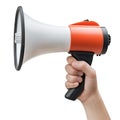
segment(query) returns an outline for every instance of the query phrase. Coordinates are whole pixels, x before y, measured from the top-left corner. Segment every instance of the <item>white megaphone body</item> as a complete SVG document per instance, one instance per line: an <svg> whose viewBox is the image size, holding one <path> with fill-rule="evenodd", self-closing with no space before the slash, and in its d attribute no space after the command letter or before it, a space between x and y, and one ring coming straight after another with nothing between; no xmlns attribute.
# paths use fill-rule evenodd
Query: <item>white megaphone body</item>
<svg viewBox="0 0 120 120"><path fill-rule="evenodd" d="M50 25L44 24L32 19L28 15L24 14L21 7L18 7L17 15L15 25L15 53L16 51L15 56L16 61L15 63L16 69L19 70L22 64L31 58L38 55L53 52L60 52L65 51L63 52L68 52L70 47L70 31L68 27L61 27ZM23 52L20 51L22 50Z"/></svg>
<svg viewBox="0 0 120 120"><path fill-rule="evenodd" d="M32 19L28 15L24 14L21 6L20 5L17 9L16 13L14 29L14 58L15 68L19 71L23 63L32 58L41 54L49 53L54 52L70 52L72 56L76 58L78 60L84 60L90 64L91 64L93 56L94 53L98 55L103 54L107 51L108 46L110 42L110 36L107 32L106 28L104 27L100 27L96 22L92 21L85 20L85 21L69 25L70 26L57 26L44 24ZM68 90L68 93L66 94L66 98L73 100L74 100L78 97L77 96L81 94L84 88L84 81L83 84L79 85L80 87L78 88L80 92L76 91L76 89L74 89ZM83 79L85 79L84 77L83 75Z"/></svg>

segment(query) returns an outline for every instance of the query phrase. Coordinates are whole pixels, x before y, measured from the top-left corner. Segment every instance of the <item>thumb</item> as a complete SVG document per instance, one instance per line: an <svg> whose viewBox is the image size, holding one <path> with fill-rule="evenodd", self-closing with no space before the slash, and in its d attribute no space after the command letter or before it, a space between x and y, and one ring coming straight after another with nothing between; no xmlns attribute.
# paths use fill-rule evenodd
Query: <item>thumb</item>
<svg viewBox="0 0 120 120"><path fill-rule="evenodd" d="M72 63L72 67L77 70L80 71L81 71L87 75L87 76L91 77L95 77L96 75L95 71L87 62L83 61L73 61Z"/></svg>

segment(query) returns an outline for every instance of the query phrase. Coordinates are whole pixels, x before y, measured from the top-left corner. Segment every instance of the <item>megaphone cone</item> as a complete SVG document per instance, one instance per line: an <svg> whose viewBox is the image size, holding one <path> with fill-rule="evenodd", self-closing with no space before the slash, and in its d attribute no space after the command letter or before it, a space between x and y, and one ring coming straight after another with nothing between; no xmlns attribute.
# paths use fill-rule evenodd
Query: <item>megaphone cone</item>
<svg viewBox="0 0 120 120"><path fill-rule="evenodd" d="M28 15L24 14L21 6L19 7L18 8L16 14L14 32L14 56L15 66L18 71L20 69L22 64L31 58L36 56L40 54L43 54L53 52L68 52L70 48L70 31L68 27L57 26L44 24L32 19Z"/></svg>

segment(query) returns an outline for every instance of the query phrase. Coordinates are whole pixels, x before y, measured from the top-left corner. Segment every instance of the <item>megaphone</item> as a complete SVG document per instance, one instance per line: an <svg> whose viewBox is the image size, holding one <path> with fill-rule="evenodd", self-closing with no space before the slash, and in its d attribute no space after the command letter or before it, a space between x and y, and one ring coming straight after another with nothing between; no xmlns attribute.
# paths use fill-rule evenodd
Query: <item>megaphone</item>
<svg viewBox="0 0 120 120"><path fill-rule="evenodd" d="M25 14L24 14L23 10L21 6L19 6L16 11L15 21L14 30L14 62L16 70L20 70L21 67L23 63L24 63L30 59L41 54L49 53L54 52L67 52L71 54L72 56L78 60L83 60L87 62L87 63L91 65L93 57L94 54L98 55L105 54L110 43L110 36L107 31L108 30L104 27L100 27L99 24L93 21L85 20L81 22L75 23L68 26L56 26L52 25L44 24L32 19L32 18ZM81 94L84 89L85 77L85 73L83 76L83 82L79 84L79 86L78 87L73 89L69 89L65 96L67 99L74 100Z"/></svg>

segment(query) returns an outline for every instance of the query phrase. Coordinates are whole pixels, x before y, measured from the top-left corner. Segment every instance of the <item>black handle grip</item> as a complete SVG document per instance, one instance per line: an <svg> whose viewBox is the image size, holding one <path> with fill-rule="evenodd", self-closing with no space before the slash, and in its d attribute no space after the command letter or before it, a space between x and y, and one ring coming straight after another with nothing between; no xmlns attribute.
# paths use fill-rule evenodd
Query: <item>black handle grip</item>
<svg viewBox="0 0 120 120"><path fill-rule="evenodd" d="M80 83L78 87L74 88L72 88L68 89L67 93L65 94L65 98L69 99L70 100L75 100L79 97L77 96L80 96L84 89L85 79L85 74L83 74L82 79L83 79L82 83ZM94 53L93 52L89 52L77 51L71 51L70 53L76 60L81 61L85 61L90 65L91 65Z"/></svg>

